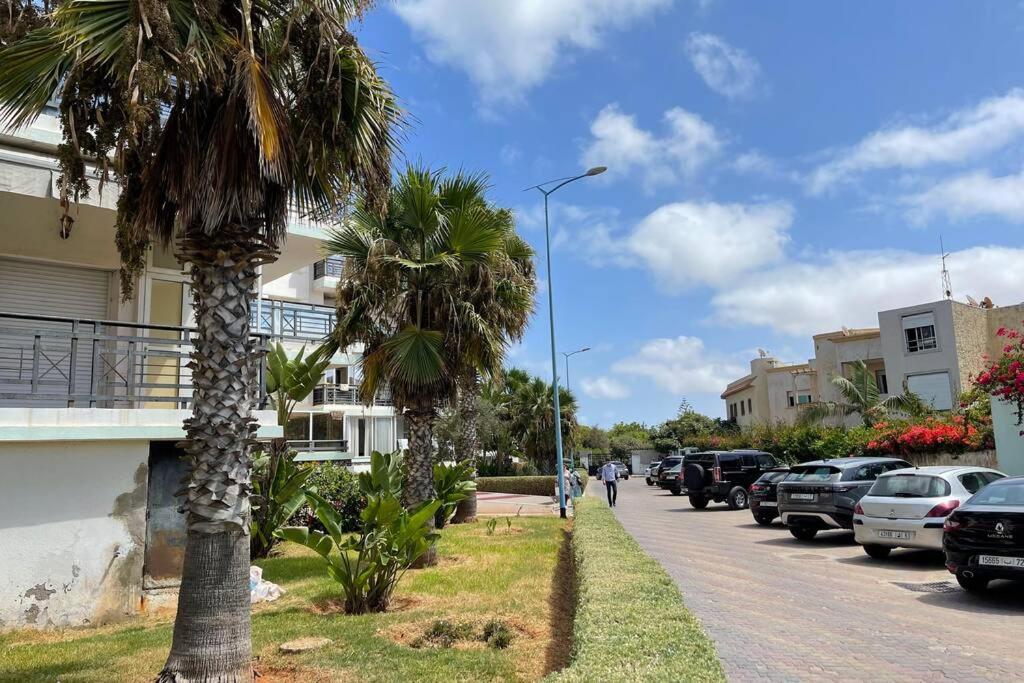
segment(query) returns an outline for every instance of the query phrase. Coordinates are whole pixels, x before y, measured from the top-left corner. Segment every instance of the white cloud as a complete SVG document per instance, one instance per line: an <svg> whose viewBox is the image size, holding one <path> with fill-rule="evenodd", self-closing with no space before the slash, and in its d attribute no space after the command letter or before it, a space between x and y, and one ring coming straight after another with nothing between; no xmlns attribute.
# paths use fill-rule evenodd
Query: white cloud
<svg viewBox="0 0 1024 683"><path fill-rule="evenodd" d="M942 121L930 127L907 125L887 128L872 133L852 147L839 152L829 161L816 168L807 179L808 191L817 194L864 171L891 168L920 168L932 165L962 163L999 149L1010 142L1024 135L1024 90L1014 89L1003 96L983 100L975 106L955 112Z"/></svg>
<svg viewBox="0 0 1024 683"><path fill-rule="evenodd" d="M691 63L696 71L711 89L729 98L745 98L754 94L761 71L758 62L742 49L736 48L717 36L704 33L690 33L686 43L686 50Z"/></svg>
<svg viewBox="0 0 1024 683"><path fill-rule="evenodd" d="M518 146L511 144L506 144L500 149L499 156L502 163L506 165L513 165L522 158L522 151Z"/></svg>
<svg viewBox="0 0 1024 683"><path fill-rule="evenodd" d="M729 382L746 373L744 366L730 358L707 350L699 337L680 336L675 338L657 338L644 343L638 352L613 364L612 368L615 372L646 377L662 389L678 395L689 395L697 393L718 393Z"/></svg>
<svg viewBox="0 0 1024 683"><path fill-rule="evenodd" d="M622 177L639 174L646 189L675 182L690 175L719 153L723 145L714 127L695 114L678 107L668 110L663 116L666 132L661 136L639 127L633 115L623 113L616 104L609 104L601 110L591 124L590 131L592 136L582 152L581 161L584 167L607 166L609 170L603 178Z"/></svg>
<svg viewBox="0 0 1024 683"><path fill-rule="evenodd" d="M786 203L736 204L682 202L661 206L642 220L624 241L630 253L634 254L652 273L659 285L667 291L678 291L697 284L724 286L740 274L772 263L782 258L784 245L788 242L788 230L793 218L793 208Z"/></svg>
<svg viewBox="0 0 1024 683"><path fill-rule="evenodd" d="M614 400L623 399L630 395L630 390L626 385L616 379L604 376L593 378L584 378L581 382L582 391L589 397L597 399L610 399Z"/></svg>
<svg viewBox="0 0 1024 683"><path fill-rule="evenodd" d="M993 215L1017 223L1024 222L1024 172L1014 175L995 177L986 172L972 172L943 181L920 193L903 197L903 203L909 207L911 221L924 222L936 214L944 214L953 220L980 215Z"/></svg>
<svg viewBox="0 0 1024 683"><path fill-rule="evenodd" d="M778 165L775 161L756 150L751 150L740 155L733 161L732 167L737 173L753 175L772 176L778 175L779 171Z"/></svg>
<svg viewBox="0 0 1024 683"><path fill-rule="evenodd" d="M480 89L484 102L490 105L517 101L524 92L544 81L557 63L563 66L575 50L592 50L600 47L607 31L625 28L633 22L671 4L671 0L527 0L496 2L480 0L399 0L394 9L423 44L430 60L465 71Z"/></svg>
<svg viewBox="0 0 1024 683"><path fill-rule="evenodd" d="M891 250L869 251L828 252L813 259L792 262L755 274L749 274L712 298L713 322L747 326L765 326L786 334L806 336L847 327L877 326L877 312L941 299L940 267L936 254ZM1017 304L1023 299L1019 273L1011 266L1024 260L1024 250L990 246L972 248L952 253L948 261L954 293L961 300L966 293L979 298L989 296L999 305Z"/></svg>

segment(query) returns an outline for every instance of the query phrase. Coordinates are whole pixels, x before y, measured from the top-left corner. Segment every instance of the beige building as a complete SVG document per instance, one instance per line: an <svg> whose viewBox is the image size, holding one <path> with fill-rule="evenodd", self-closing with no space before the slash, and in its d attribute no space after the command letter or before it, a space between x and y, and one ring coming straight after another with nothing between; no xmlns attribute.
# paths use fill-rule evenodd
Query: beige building
<svg viewBox="0 0 1024 683"><path fill-rule="evenodd" d="M726 402L727 417L742 426L758 423L782 421L794 423L799 406L808 404L817 398L814 373L809 364L794 365L781 363L777 359L765 356L752 360L750 364L751 373L729 384L720 397Z"/></svg>

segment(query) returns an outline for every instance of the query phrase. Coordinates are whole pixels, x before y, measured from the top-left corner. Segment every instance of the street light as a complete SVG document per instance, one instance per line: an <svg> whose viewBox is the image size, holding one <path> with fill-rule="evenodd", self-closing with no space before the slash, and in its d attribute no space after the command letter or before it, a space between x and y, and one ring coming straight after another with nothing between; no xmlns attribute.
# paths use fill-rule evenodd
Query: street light
<svg viewBox="0 0 1024 683"><path fill-rule="evenodd" d="M553 402L554 412L554 425L557 463L556 461L560 517L566 519L565 489L560 410L558 388L553 298L553 286L551 272L550 232L549 227L549 196L562 187L577 180L587 177L599 175L608 169L604 166L596 166L580 175L550 180L528 188L524 191L536 189L544 195L545 232L549 307L549 317L551 345ZM549 190L543 186L559 183Z"/></svg>
<svg viewBox="0 0 1024 683"><path fill-rule="evenodd" d="M591 347L584 347L575 351L569 352L561 352L565 358L566 374L566 386L567 390L571 390L570 382L569 377L569 357L581 353L591 350Z"/></svg>

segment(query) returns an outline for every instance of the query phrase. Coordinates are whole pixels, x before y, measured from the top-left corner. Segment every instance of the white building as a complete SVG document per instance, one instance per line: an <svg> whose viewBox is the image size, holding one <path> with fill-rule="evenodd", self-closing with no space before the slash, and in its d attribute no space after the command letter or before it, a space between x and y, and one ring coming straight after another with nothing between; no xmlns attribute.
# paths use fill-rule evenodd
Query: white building
<svg viewBox="0 0 1024 683"><path fill-rule="evenodd" d="M175 443L183 437L182 420L190 414L191 387L187 359L193 335L188 277L167 250L157 247L148 256L132 302L121 302L114 223L117 189L111 183L71 210L71 230L62 230L54 153L60 138L56 119L51 112L17 135L0 135L0 473L0 627L94 624L133 614L175 590L184 546L184 524L174 496L185 468ZM295 349L304 344L315 345L333 327L334 311L325 297L336 283L338 262L321 260L322 228L295 221L277 262L263 267L263 297L254 305L252 332ZM303 420L288 428L300 434L295 446L308 459L342 459L367 455L370 449L392 450L397 445L399 425L386 395L367 408L357 402L352 385L358 372L359 348L336 355L323 383L300 410ZM260 410L258 436L268 438L282 435L273 410Z"/></svg>

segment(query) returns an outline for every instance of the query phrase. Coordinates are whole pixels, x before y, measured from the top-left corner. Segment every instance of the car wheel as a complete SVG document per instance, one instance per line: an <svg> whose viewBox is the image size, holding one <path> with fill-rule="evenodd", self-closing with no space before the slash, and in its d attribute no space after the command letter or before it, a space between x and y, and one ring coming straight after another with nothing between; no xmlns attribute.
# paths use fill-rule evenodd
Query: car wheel
<svg viewBox="0 0 1024 683"><path fill-rule="evenodd" d="M670 488L672 495L677 496L681 495L682 491L681 490L678 486L674 486Z"/></svg>
<svg viewBox="0 0 1024 683"><path fill-rule="evenodd" d="M983 592L987 589L990 579L974 576L968 577L959 571L956 575L956 579L960 586L965 590L972 593L979 593Z"/></svg>
<svg viewBox="0 0 1024 683"><path fill-rule="evenodd" d="M628 474L624 476L625 481L626 480L629 480L630 476Z"/></svg>
<svg viewBox="0 0 1024 683"><path fill-rule="evenodd" d="M790 527L789 530L792 536L797 539L803 541L809 541L815 538L817 531L816 529L804 527Z"/></svg>
<svg viewBox="0 0 1024 683"><path fill-rule="evenodd" d="M690 495L689 500L691 507L701 510L706 508L709 502L706 497L702 496Z"/></svg>
<svg viewBox="0 0 1024 683"><path fill-rule="evenodd" d="M747 491L742 487L736 486L730 492L727 501L730 508L734 510L746 509L749 501Z"/></svg>
<svg viewBox="0 0 1024 683"><path fill-rule="evenodd" d="M774 517L769 515L764 514L760 514L754 516L756 523L762 526L769 526L772 524Z"/></svg>
<svg viewBox="0 0 1024 683"><path fill-rule="evenodd" d="M867 544L863 546L863 548L866 554L872 558L877 559L883 559L889 556L893 548L887 546L871 544Z"/></svg>

